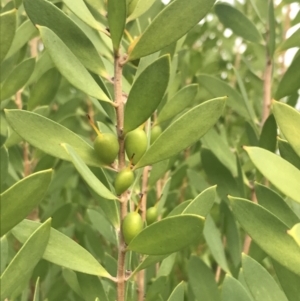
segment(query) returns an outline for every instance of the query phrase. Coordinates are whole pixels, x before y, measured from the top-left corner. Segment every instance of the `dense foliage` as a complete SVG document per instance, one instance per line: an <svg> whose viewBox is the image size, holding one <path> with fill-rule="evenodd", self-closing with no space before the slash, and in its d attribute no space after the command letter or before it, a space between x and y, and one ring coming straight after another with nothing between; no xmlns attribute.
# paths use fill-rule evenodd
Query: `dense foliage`
<svg viewBox="0 0 300 301"><path fill-rule="evenodd" d="M173 0L167 5L158 0L9 0L1 2L1 96L1 130L0 143L1 163L1 300L96 301L157 301L300 301L300 113L296 110L300 85L300 28L299 1L234 1L230 4L213 0ZM296 53L290 64L286 65L286 52L293 48ZM289 28L298 29L286 39Z"/></svg>

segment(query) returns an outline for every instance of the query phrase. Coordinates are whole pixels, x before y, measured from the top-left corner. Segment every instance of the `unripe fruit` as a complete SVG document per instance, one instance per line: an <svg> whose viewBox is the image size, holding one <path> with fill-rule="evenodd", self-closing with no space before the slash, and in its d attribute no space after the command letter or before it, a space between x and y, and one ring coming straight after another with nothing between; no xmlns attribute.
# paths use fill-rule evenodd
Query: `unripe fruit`
<svg viewBox="0 0 300 301"><path fill-rule="evenodd" d="M101 133L101 134L97 136L94 142L94 148L100 160L105 164L109 165L113 163L119 151L119 144L117 138L114 134L110 133Z"/></svg>
<svg viewBox="0 0 300 301"><path fill-rule="evenodd" d="M147 140L147 136L145 132L145 131L140 128L138 128L128 133L125 138L125 147L126 153L129 159L132 159L132 163L135 164L138 162L143 155L147 149L147 144L148 144Z"/></svg>
<svg viewBox="0 0 300 301"><path fill-rule="evenodd" d="M151 130L150 143L151 144L155 141L162 132L162 130L160 126L159 125L155 125Z"/></svg>
<svg viewBox="0 0 300 301"><path fill-rule="evenodd" d="M120 171L117 175L115 179L114 185L115 189L117 195L121 195L124 192L131 186L134 181L134 174L132 170L128 167L126 167L126 168Z"/></svg>
<svg viewBox="0 0 300 301"><path fill-rule="evenodd" d="M149 225L156 221L158 217L158 212L157 207L153 206L155 207L151 207L147 209L146 213L146 217L147 225Z"/></svg>
<svg viewBox="0 0 300 301"><path fill-rule="evenodd" d="M122 225L122 231L125 242L128 245L133 238L143 229L143 222L142 218L139 213L135 212L130 212L124 219Z"/></svg>

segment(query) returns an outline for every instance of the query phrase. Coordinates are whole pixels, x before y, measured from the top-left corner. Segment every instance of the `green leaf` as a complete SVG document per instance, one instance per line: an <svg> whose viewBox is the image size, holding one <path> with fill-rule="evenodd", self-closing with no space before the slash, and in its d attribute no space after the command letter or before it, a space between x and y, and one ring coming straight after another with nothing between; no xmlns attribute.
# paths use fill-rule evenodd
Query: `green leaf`
<svg viewBox="0 0 300 301"><path fill-rule="evenodd" d="M16 29L17 23L16 12L17 12L16 8L0 15L0 39L1 43L0 54L0 63L2 63L12 44Z"/></svg>
<svg viewBox="0 0 300 301"><path fill-rule="evenodd" d="M293 237L293 238L300 248L300 223L298 223L294 225L287 233L292 237Z"/></svg>
<svg viewBox="0 0 300 301"><path fill-rule="evenodd" d="M198 91L198 86L197 84L193 84L184 87L173 96L167 102L160 111L156 121L157 124L165 121L176 116L178 114L182 112L185 108L189 106L194 99Z"/></svg>
<svg viewBox="0 0 300 301"><path fill-rule="evenodd" d="M280 153L281 157L283 158L292 164L299 169L300 169L300 158L288 142L279 138L277 138L278 142L278 146Z"/></svg>
<svg viewBox="0 0 300 301"><path fill-rule="evenodd" d="M33 301L39 301L40 298L39 297L40 293L39 284L40 277L38 277L35 284L35 288L34 292Z"/></svg>
<svg viewBox="0 0 300 301"><path fill-rule="evenodd" d="M132 10L132 12L130 11L128 11L129 15L127 19L127 22L131 21L141 16L142 15L154 4L155 0L137 0L137 2L135 6ZM127 10L130 10L130 5L129 3L129 9ZM131 3L134 2L133 0Z"/></svg>
<svg viewBox="0 0 300 301"><path fill-rule="evenodd" d="M52 169L35 173L19 181L1 194L1 198L0 202L1 206L1 225L0 230L1 236L6 233L21 221L32 211L45 196L48 188L51 181L52 175Z"/></svg>
<svg viewBox="0 0 300 301"><path fill-rule="evenodd" d="M213 206L214 203L216 198L216 186L213 186L206 189L196 196L188 205L181 214L194 214L199 215L205 217L210 211Z"/></svg>
<svg viewBox="0 0 300 301"><path fill-rule="evenodd" d="M228 274L226 274L225 279L222 285L222 301L252 301L252 300L247 291L240 282Z"/></svg>
<svg viewBox="0 0 300 301"><path fill-rule="evenodd" d="M272 213L289 227L293 227L292 226L300 221L296 214L293 211L281 197L274 191L269 188L258 183L255 183L255 190L258 201L258 203L268 210Z"/></svg>
<svg viewBox="0 0 300 301"><path fill-rule="evenodd" d="M238 221L244 229L260 247L264 251L271 257L290 270L299 275L300 275L300 249L292 238L287 233L289 228L271 213L261 206L245 199L230 197L229 198L233 212Z"/></svg>
<svg viewBox="0 0 300 301"><path fill-rule="evenodd" d="M276 275L282 288L286 295L289 301L300 301L300 286L298 285L300 282L300 276L295 274L289 270L284 267L274 260L272 260L274 269L276 273Z"/></svg>
<svg viewBox="0 0 300 301"><path fill-rule="evenodd" d="M78 296L82 296L81 290L78 282L76 273L72 270L64 268L62 270L62 275L64 279L70 287Z"/></svg>
<svg viewBox="0 0 300 301"><path fill-rule="evenodd" d="M113 200L118 198L100 182L100 181L87 166L81 158L76 152L69 144L63 143L62 145L65 149L68 154L69 154L71 161L74 165L77 170L85 181L98 195L104 197L102 198Z"/></svg>
<svg viewBox="0 0 300 301"><path fill-rule="evenodd" d="M164 259L162 261L157 272L157 273L156 277L169 276L173 269L173 268L177 254L178 253L173 253Z"/></svg>
<svg viewBox="0 0 300 301"><path fill-rule="evenodd" d="M268 1L268 22L269 26L268 31L269 31L268 36L269 34L268 41L268 53L271 58L273 57L276 45L276 25L275 14L274 9L275 11L273 0L269 0L271 1Z"/></svg>
<svg viewBox="0 0 300 301"><path fill-rule="evenodd" d="M8 167L9 157L7 148L4 146L3 145L0 149L0 191L2 191L2 187L3 187L7 179L8 171Z"/></svg>
<svg viewBox="0 0 300 301"><path fill-rule="evenodd" d="M217 285L215 281L214 276L210 268L198 257L192 256L189 261L187 266L187 270L189 279L189 283L194 295L197 300L214 301L221 301L220 296Z"/></svg>
<svg viewBox="0 0 300 301"><path fill-rule="evenodd" d="M181 281L174 289L169 297L167 301L182 301L184 300L184 296L185 286L183 281Z"/></svg>
<svg viewBox="0 0 300 301"><path fill-rule="evenodd" d="M109 301L106 295L103 285L101 281L98 277L91 275L79 273L77 273L77 276L84 300L89 301L93 301L97 300L104 301Z"/></svg>
<svg viewBox="0 0 300 301"><path fill-rule="evenodd" d="M149 148L134 168L138 168L158 162L177 154L184 149L197 141L217 122L223 111L225 104L225 97L212 99L194 107L184 114L170 125L154 142Z"/></svg>
<svg viewBox="0 0 300 301"><path fill-rule="evenodd" d="M64 4L79 18L88 25L93 28L100 31L104 31L104 26L97 22L94 17L89 10L83 0L63 0Z"/></svg>
<svg viewBox="0 0 300 301"><path fill-rule="evenodd" d="M225 27L229 28L237 35L241 37L246 40L256 43L262 42L262 37L254 24L244 14L234 7L226 3L219 3L215 5L215 11L219 19L224 25Z"/></svg>
<svg viewBox="0 0 300 301"><path fill-rule="evenodd" d="M109 28L113 45L113 46L115 53L118 53L119 48L125 27L127 13L126 10L126 0L108 0L107 6L108 12L108 20Z"/></svg>
<svg viewBox="0 0 300 301"><path fill-rule="evenodd" d="M127 248L129 250L148 255L162 255L175 252L185 247L194 242L201 237L204 224L204 218L194 215L181 215L177 216L169 217L154 223L142 230L130 243Z"/></svg>
<svg viewBox="0 0 300 301"><path fill-rule="evenodd" d="M13 69L4 81L1 86L1 90L0 99L1 101L6 99L12 96L26 84L34 69L35 63L35 58L29 58L20 63L20 64Z"/></svg>
<svg viewBox="0 0 300 301"><path fill-rule="evenodd" d="M165 7L153 20L140 37L131 52L129 52L129 60L134 60L155 52L171 44L179 39L196 25L210 10L214 4L215 0L190 0L187 6L185 0L175 0Z"/></svg>
<svg viewBox="0 0 300 301"><path fill-rule="evenodd" d="M300 87L300 72L298 72L300 63L300 55L296 55L291 64L284 74L277 87L274 98L278 100L288 95L290 95L297 91Z"/></svg>
<svg viewBox="0 0 300 301"><path fill-rule="evenodd" d="M16 32L14 36L12 44L6 56L6 59L17 53L29 40L38 34L38 32L34 25L32 24L30 20L26 20L18 27Z"/></svg>
<svg viewBox="0 0 300 301"><path fill-rule="evenodd" d="M284 51L290 48L296 47L300 47L300 28L298 28L290 37L282 42L279 46L276 51L279 52Z"/></svg>
<svg viewBox="0 0 300 301"><path fill-rule="evenodd" d="M183 214L184 211L192 201L193 200L187 200L183 202L178 205L170 212L169 213L167 216L167 217L176 216L182 214Z"/></svg>
<svg viewBox="0 0 300 301"><path fill-rule="evenodd" d="M53 4L44 0L24 0L23 2L25 10L31 21L36 25L48 27L52 31L62 40L65 46L72 51L73 56L75 55L85 67L97 74L105 76L107 75L104 65L97 51L92 43L81 29L65 14L57 7ZM52 46L57 50L59 55L62 50L57 46ZM73 2L71 6L74 6Z"/></svg>
<svg viewBox="0 0 300 301"><path fill-rule="evenodd" d="M277 102L274 101L272 105L272 111L276 119L276 121L282 133L291 146L300 158L300 141L299 137L300 119L300 113L295 109L290 106L283 103Z"/></svg>
<svg viewBox="0 0 300 301"><path fill-rule="evenodd" d="M73 132L59 124L49 119L35 113L21 110L5 110L6 117L7 121L14 131L30 144L50 155L65 160L70 161L70 157L60 144L66 143L72 146L73 148L86 164L98 167L102 165L95 152L92 146L91 146Z"/></svg>
<svg viewBox="0 0 300 301"><path fill-rule="evenodd" d="M244 147L250 158L253 163L260 172L277 188L286 195L298 202L300 202L299 186L300 180L300 170L299 170L288 162L283 159L279 156L266 150L256 147Z"/></svg>
<svg viewBox="0 0 300 301"><path fill-rule="evenodd" d="M2 274L5 269L8 262L9 249L8 248L8 241L6 235L5 235L0 238L0 274Z"/></svg>
<svg viewBox="0 0 300 301"><path fill-rule="evenodd" d="M251 120L251 117L248 112L241 94L238 91L222 80L210 75L202 74L197 76L197 80L200 86L200 87L204 87L213 97L218 97L222 95L227 95L228 97L227 101L227 105L237 112L239 114L244 117L248 120Z"/></svg>
<svg viewBox="0 0 300 301"><path fill-rule="evenodd" d="M49 105L55 96L59 88L60 80L61 82L61 77L60 73L55 69L57 68L52 68L48 70L38 79L38 80L31 90L30 92L30 96L28 102L28 110L31 110L38 106L47 105Z"/></svg>
<svg viewBox="0 0 300 301"><path fill-rule="evenodd" d="M262 149L263 148L272 152L275 152L277 143L277 125L273 114L271 114L266 120L263 125L262 131L259 140L259 145Z"/></svg>
<svg viewBox="0 0 300 301"><path fill-rule="evenodd" d="M167 88L170 74L170 62L169 55L164 55L156 60L145 68L135 81L130 91L125 108L124 119L124 132L126 133L135 129L147 120L157 108Z"/></svg>
<svg viewBox="0 0 300 301"><path fill-rule="evenodd" d="M89 252L78 244L72 239L58 231L52 228L51 228L49 241L46 249L43 255L43 258L55 264L80 272L98 276L110 278L111 276ZM14 228L12 231L13 235L22 243L26 241L26 240L36 228L40 227L40 223L28 220L24 220L16 226Z"/></svg>
<svg viewBox="0 0 300 301"><path fill-rule="evenodd" d="M252 294L255 301L288 301L286 297L282 291L279 287L274 279L260 264L250 257L244 254L242 256L242 263L244 278L248 286L248 287Z"/></svg>
<svg viewBox="0 0 300 301"><path fill-rule="evenodd" d="M38 26L41 36L42 40L52 59L56 67L65 78L73 85L77 88L85 93L98 99L104 101L111 103L111 100L107 96L101 89L90 74L79 60L73 53L55 33L46 27Z"/></svg>
<svg viewBox="0 0 300 301"><path fill-rule="evenodd" d="M3 300L10 297L12 293L16 290L20 283L26 279L32 272L34 268L41 258L46 248L49 239L50 233L51 223L51 219L49 219L44 223L39 225L31 235L29 235L24 244L12 260L4 272L1 276L0 280L1 290L1 300Z"/></svg>

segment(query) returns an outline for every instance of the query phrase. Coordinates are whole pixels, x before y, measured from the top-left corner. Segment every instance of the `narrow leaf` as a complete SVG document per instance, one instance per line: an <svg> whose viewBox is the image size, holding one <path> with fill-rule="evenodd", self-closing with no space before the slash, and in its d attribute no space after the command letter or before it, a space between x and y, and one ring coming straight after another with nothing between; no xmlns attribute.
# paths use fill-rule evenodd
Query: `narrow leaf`
<svg viewBox="0 0 300 301"><path fill-rule="evenodd" d="M72 147L68 144L63 143L62 145L65 149L68 154L69 154L71 161L74 165L77 170L88 185L100 196L101 196L106 199L110 199L113 200L118 198L100 182L100 181L92 172L87 166L81 158Z"/></svg>
<svg viewBox="0 0 300 301"><path fill-rule="evenodd" d="M197 141L215 124L222 113L225 105L225 96L207 101L191 109L171 124L154 142L134 168L138 168L158 162L177 154L184 149Z"/></svg>
<svg viewBox="0 0 300 301"><path fill-rule="evenodd" d="M129 4L128 12L129 16L128 15L127 22L128 22L137 18L144 14L153 4L156 1L154 0L138 0L135 6L136 7L131 8L131 5ZM134 2L136 1L131 1L131 3Z"/></svg>
<svg viewBox="0 0 300 301"><path fill-rule="evenodd" d="M34 292L33 301L38 301L40 300L39 296L40 294L39 283L40 277L38 277L35 284L35 288Z"/></svg>
<svg viewBox="0 0 300 301"><path fill-rule="evenodd" d="M269 30L268 36L269 34L268 41L268 53L271 58L273 57L276 45L276 25L275 14L274 9L275 11L273 0L269 0L271 1L268 1L268 20L269 26L268 30Z"/></svg>
<svg viewBox="0 0 300 301"><path fill-rule="evenodd" d="M222 301L252 301L252 300L247 291L240 282L228 274L226 274L225 279L222 285Z"/></svg>
<svg viewBox="0 0 300 301"><path fill-rule="evenodd" d="M223 23L225 27L229 28L237 35L241 37L246 40L256 43L260 43L262 41L262 37L256 27L244 14L234 7L226 3L218 3L215 7L215 11L220 21Z"/></svg>
<svg viewBox="0 0 300 301"><path fill-rule="evenodd" d="M297 110L286 104L274 101L272 105L272 110L275 117L277 123L282 133L291 146L300 158L300 141L299 137L300 119L300 114Z"/></svg>
<svg viewBox="0 0 300 301"><path fill-rule="evenodd" d="M190 0L187 6L185 0L176 0L173 1L163 9L146 29L137 42L129 54L129 60L134 60L155 52L165 47L178 40L198 23L210 10L214 4L215 0Z"/></svg>
<svg viewBox="0 0 300 301"><path fill-rule="evenodd" d="M187 270L189 279L189 283L194 294L197 300L214 301L220 301L220 297L217 285L215 281L213 273L209 267L198 257L192 256L189 261L187 266Z"/></svg>
<svg viewBox="0 0 300 301"><path fill-rule="evenodd" d="M55 33L46 27L38 26L43 42L51 57L56 67L65 78L73 85L80 90L102 101L111 102L107 96L100 88L91 75L73 53Z"/></svg>
<svg viewBox="0 0 300 301"><path fill-rule="evenodd" d="M154 223L142 230L130 243L127 248L129 250L148 255L162 255L175 252L185 247L194 242L201 237L204 224L204 218L194 215L178 215L180 216L169 217Z"/></svg>
<svg viewBox="0 0 300 301"><path fill-rule="evenodd" d="M273 277L257 262L249 256L243 254L242 259L242 264L243 268L244 278L253 296L255 301L274 301L272 300L281 301L288 301L288 300L282 291L277 284Z"/></svg>
<svg viewBox="0 0 300 301"><path fill-rule="evenodd" d="M233 212L238 221L244 229L260 247L263 250L271 257L290 270L300 276L300 248L293 239L287 233L289 228L271 213L263 207L245 199L230 197L229 198Z"/></svg>
<svg viewBox="0 0 300 301"><path fill-rule="evenodd" d="M52 228L51 228L49 241L46 249L43 255L43 258L55 264L77 271L102 277L111 277L109 274L89 252L78 244L72 239L58 231ZM14 228L12 231L13 235L22 243L40 226L40 223L28 220L24 220L16 226Z"/></svg>
<svg viewBox="0 0 300 301"><path fill-rule="evenodd" d="M1 146L3 147L0 147L0 180L1 178L0 187L0 191L2 191L2 187L4 187L4 185L7 179L8 172L8 168L9 156L7 148L5 146Z"/></svg>
<svg viewBox="0 0 300 301"><path fill-rule="evenodd" d="M124 132L126 133L138 127L148 119L157 108L167 88L170 74L170 62L169 55L164 55L145 68L135 81L130 91L125 108L124 119Z"/></svg>
<svg viewBox="0 0 300 301"><path fill-rule="evenodd" d="M185 286L183 281L181 281L174 289L169 297L167 301L182 301L184 300L184 296Z"/></svg>
<svg viewBox="0 0 300 301"><path fill-rule="evenodd" d="M291 36L280 44L276 51L279 52L284 51L290 48L296 47L300 47L300 28L298 28Z"/></svg>
<svg viewBox="0 0 300 301"><path fill-rule="evenodd" d="M25 239L24 244L12 260L4 272L1 276L0 280L1 290L1 300L8 298L15 292L21 282L28 278L28 275L30 275L36 265L42 257L47 245L49 238L50 234L51 222L51 218L44 223L39 225L29 236Z"/></svg>
<svg viewBox="0 0 300 301"><path fill-rule="evenodd" d="M125 28L126 18L127 13L126 12L126 0L108 0L107 6L108 12L108 22L113 46L115 53L118 53L119 47L123 34Z"/></svg>
<svg viewBox="0 0 300 301"><path fill-rule="evenodd" d="M16 13L17 11L18 10L14 9L0 15L0 39L1 43L0 54L0 63L3 63L2 62L9 50L13 41L14 36L15 34L17 23Z"/></svg>
<svg viewBox="0 0 300 301"><path fill-rule="evenodd" d="M278 142L278 146L280 153L281 157L289 162L300 170L300 158L288 142L284 140L277 137Z"/></svg>
<svg viewBox="0 0 300 301"><path fill-rule="evenodd" d="M174 117L178 114L182 112L185 108L189 106L195 97L198 91L198 86L197 84L193 84L184 87L172 97L168 101L163 107L159 113L158 117L157 118L156 123L161 123L169 119Z"/></svg>
<svg viewBox="0 0 300 301"><path fill-rule="evenodd" d="M263 148L272 152L275 152L277 143L277 125L273 114L271 114L266 120L264 124L263 125L262 131L259 140L259 145L262 149Z"/></svg>
<svg viewBox="0 0 300 301"><path fill-rule="evenodd" d="M52 175L52 169L35 173L19 181L1 194L1 198L0 202L1 206L1 223L0 232L2 236L25 218L38 204L44 197L51 181Z"/></svg>
<svg viewBox="0 0 300 301"><path fill-rule="evenodd" d="M260 172L277 188L286 195L298 202L300 202L299 186L300 180L300 171L295 167L288 162L283 159L279 156L266 150L256 147L244 147L250 158L253 163Z"/></svg>
<svg viewBox="0 0 300 301"><path fill-rule="evenodd" d="M36 25L48 27L49 29L55 33L80 61L84 66L95 73L105 76L107 75L104 65L97 51L92 43L81 29L65 14L59 8L49 1L41 0L23 0L25 10L31 21ZM60 55L61 48L57 48ZM72 7L74 4L72 0Z"/></svg>
<svg viewBox="0 0 300 301"><path fill-rule="evenodd" d="M210 211L213 206L214 203L216 198L216 186L213 186L208 188L203 191L191 201L187 207L186 207L182 213L183 214L194 214L199 215L205 217Z"/></svg>
<svg viewBox="0 0 300 301"><path fill-rule="evenodd" d="M70 161L70 157L61 146L62 143L66 143L73 147L73 148L86 164L98 167L102 165L95 152L92 146L91 146L73 132L59 124L49 119L35 113L21 110L5 110L6 117L7 121L14 131L30 144L50 155L65 160Z"/></svg>
<svg viewBox="0 0 300 301"><path fill-rule="evenodd" d="M0 99L1 101L6 99L12 96L26 84L34 69L35 63L35 58L29 58L20 63L19 65L14 68L4 81L1 86L1 90Z"/></svg>

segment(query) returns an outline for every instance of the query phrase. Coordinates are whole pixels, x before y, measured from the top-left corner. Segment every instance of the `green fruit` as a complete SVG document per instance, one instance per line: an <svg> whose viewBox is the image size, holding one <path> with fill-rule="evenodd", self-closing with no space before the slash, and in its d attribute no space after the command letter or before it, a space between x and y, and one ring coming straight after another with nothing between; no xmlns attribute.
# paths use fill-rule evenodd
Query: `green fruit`
<svg viewBox="0 0 300 301"><path fill-rule="evenodd" d="M117 156L119 151L119 145L117 137L114 134L110 133L100 133L102 134L97 136L94 142L94 148L100 160L105 164L109 165L113 163Z"/></svg>
<svg viewBox="0 0 300 301"><path fill-rule="evenodd" d="M127 245L128 245L133 238L143 229L143 222L142 218L139 213L135 212L130 212L124 219L122 225L122 231L124 239Z"/></svg>
<svg viewBox="0 0 300 301"><path fill-rule="evenodd" d="M125 138L125 147L126 153L129 159L133 158L132 159L132 164L136 164L144 154L147 149L147 143L148 145L147 136L145 132L145 131L139 128L136 129L128 133Z"/></svg>
<svg viewBox="0 0 300 301"><path fill-rule="evenodd" d="M117 195L121 195L124 192L131 186L134 181L134 175L133 171L129 168L127 167L118 173L115 179L114 185L115 189Z"/></svg>
<svg viewBox="0 0 300 301"><path fill-rule="evenodd" d="M160 126L159 125L155 125L151 130L150 143L151 144L159 137L162 132L162 130Z"/></svg>
<svg viewBox="0 0 300 301"><path fill-rule="evenodd" d="M151 207L147 209L146 213L146 217L147 225L149 225L156 221L158 217L158 211L156 207L154 206L155 207Z"/></svg>

